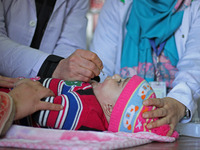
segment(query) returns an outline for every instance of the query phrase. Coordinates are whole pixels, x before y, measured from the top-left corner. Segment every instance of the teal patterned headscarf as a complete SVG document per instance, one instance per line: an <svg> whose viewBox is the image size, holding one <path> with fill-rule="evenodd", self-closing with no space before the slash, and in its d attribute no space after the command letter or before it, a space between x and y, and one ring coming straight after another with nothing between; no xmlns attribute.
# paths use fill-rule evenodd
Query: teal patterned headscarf
<svg viewBox="0 0 200 150"><path fill-rule="evenodd" d="M176 11L175 6L178 2L175 0L133 0L132 8L126 28L127 28L127 34L124 41L122 53L121 64L121 68L125 67L129 67L138 66L139 62L143 63L145 62L149 63L153 63L151 46L149 40L150 39L155 40L156 47L160 45L162 42L166 41L164 48L164 52L165 56L169 58L173 66L176 66L178 61L178 55L175 42L174 33L181 24L183 16L183 11Z"/></svg>

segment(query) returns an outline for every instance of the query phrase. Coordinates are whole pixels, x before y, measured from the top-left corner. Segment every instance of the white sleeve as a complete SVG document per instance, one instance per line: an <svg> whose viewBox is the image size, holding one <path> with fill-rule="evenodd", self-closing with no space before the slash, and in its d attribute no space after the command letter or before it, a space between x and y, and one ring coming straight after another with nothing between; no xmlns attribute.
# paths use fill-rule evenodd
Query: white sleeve
<svg viewBox="0 0 200 150"><path fill-rule="evenodd" d="M63 27L62 32L59 38L56 46L53 53L55 55L66 57L67 57L73 53L76 49L86 49L86 32L87 22L86 13L88 12L89 6L89 0L77 0L75 3L75 4L70 4L74 6L66 9L71 9L68 14L67 14L63 23ZM68 4L68 6L70 2L73 3L74 3L74 0L71 0Z"/></svg>
<svg viewBox="0 0 200 150"><path fill-rule="evenodd" d="M182 56L179 60L177 67L178 68L178 72L173 83L173 89L169 92L168 96L176 99L185 105L190 111L192 115L191 117L193 116L197 108L197 101L200 100L200 37L199 39L200 31L200 11L199 7L200 5L198 2L198 7L196 13L191 14L192 18L189 20L191 21L191 25L189 28L188 38L187 39L185 48L186 48L182 55ZM187 120L182 120L183 123L187 122L191 120L191 118ZM192 11L194 10L193 8Z"/></svg>
<svg viewBox="0 0 200 150"><path fill-rule="evenodd" d="M45 53L31 48L30 47L21 45L13 41L8 37L5 26L6 26L4 15L4 11L2 1L0 1L0 74L5 76L12 77L17 77L21 76L28 77L32 77L36 75L39 70L40 67L48 55L48 54Z"/></svg>

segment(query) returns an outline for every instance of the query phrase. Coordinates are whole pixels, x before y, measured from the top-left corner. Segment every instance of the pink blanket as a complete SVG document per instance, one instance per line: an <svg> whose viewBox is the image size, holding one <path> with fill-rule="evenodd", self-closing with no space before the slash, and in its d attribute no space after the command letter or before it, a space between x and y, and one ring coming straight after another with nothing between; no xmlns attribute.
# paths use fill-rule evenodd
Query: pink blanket
<svg viewBox="0 0 200 150"><path fill-rule="evenodd" d="M171 142L175 141L175 138L163 136L159 136L155 134L151 133L144 132L136 133L126 133L120 132L116 133L106 132L84 131L70 131L64 130L48 129L28 127L13 125L4 138L0 140L0 147L9 147L37 149L94 149L115 149L132 147L144 144L151 143L152 141L167 142Z"/></svg>

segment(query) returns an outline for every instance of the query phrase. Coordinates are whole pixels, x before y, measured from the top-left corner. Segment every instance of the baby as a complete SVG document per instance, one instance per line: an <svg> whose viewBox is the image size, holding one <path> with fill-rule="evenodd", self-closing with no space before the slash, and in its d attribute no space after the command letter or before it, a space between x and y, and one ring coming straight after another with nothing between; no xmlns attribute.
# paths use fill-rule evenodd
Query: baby
<svg viewBox="0 0 200 150"><path fill-rule="evenodd" d="M45 101L63 105L64 109L60 111L52 111L46 110L40 111L33 115L34 119L40 127L46 127L59 129L74 130L78 130L93 129L102 131L109 130L107 131L117 132L121 131L122 132L150 132L155 133L159 135L166 136L166 135L170 128L169 125L164 125L160 127L149 130L146 127L147 124L158 119L145 119L141 116L143 112L152 110L157 108L150 106L147 107L142 104L143 100L150 98L155 98L155 94L149 84L142 78L136 75L131 78L123 79L118 75L115 75L111 77L107 77L103 83L100 83L93 81L91 83L79 82L80 81L74 82L65 81L57 79L49 78L42 80L41 81L45 87L49 88L55 93L56 97L49 97L43 100ZM178 137L178 133L175 131L172 136L174 137Z"/></svg>

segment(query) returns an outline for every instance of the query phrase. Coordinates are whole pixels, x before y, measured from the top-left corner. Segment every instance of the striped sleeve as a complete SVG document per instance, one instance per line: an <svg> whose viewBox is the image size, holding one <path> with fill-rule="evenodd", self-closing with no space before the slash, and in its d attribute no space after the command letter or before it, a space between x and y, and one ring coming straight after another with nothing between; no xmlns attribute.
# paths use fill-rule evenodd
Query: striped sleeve
<svg viewBox="0 0 200 150"><path fill-rule="evenodd" d="M74 85L70 86L65 84L64 80L56 79L49 78L44 80L43 84L46 88L50 88L54 93L56 97L48 97L42 100L44 101L56 104L60 104L64 106L63 110L59 111L43 110L38 112L34 117L35 121L39 124L39 126L51 128L62 129L70 130L74 130L76 127L80 118L83 107L81 100L77 93L72 89L74 89Z"/></svg>

